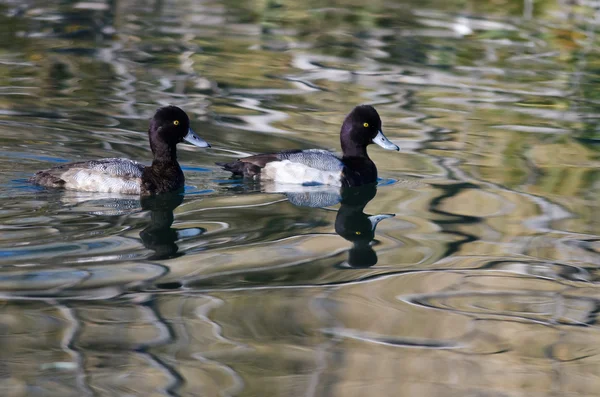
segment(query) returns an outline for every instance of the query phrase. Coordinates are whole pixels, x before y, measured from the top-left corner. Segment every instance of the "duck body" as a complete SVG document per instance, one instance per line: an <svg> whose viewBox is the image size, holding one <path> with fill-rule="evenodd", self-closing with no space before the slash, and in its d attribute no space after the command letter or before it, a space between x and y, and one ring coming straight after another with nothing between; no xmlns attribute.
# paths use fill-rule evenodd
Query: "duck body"
<svg viewBox="0 0 600 397"><path fill-rule="evenodd" d="M276 153L255 155L241 159L236 162L222 165L226 169L240 176L270 180L284 184L320 184L341 186L341 175L345 166L340 158L329 151L317 149L309 149L307 150L293 150Z"/></svg>
<svg viewBox="0 0 600 397"><path fill-rule="evenodd" d="M277 153L261 154L239 159L235 162L218 164L235 175L247 178L271 180L280 183L291 183L308 185L313 184L318 184L347 187L357 186L377 182L377 170L375 165L368 155L366 148L369 144L375 143L387 149L394 150L399 150L398 146L389 141L383 134L381 130L381 119L373 106L363 105L355 108L345 119L340 132L340 137L343 154L341 157L327 150L315 149L286 151Z"/></svg>
<svg viewBox="0 0 600 397"><path fill-rule="evenodd" d="M47 187L90 192L99 192L138 195L150 195L176 191L184 186L185 178L180 166L176 158L176 144L184 140L200 147L209 147L211 146L195 134L189 126L189 119L184 111L174 106L169 106L158 109L150 124L148 133L151 148L155 159L150 167L135 161L123 158L109 158L63 164L38 172L31 178L30 182Z"/></svg>
<svg viewBox="0 0 600 397"><path fill-rule="evenodd" d="M57 166L50 169L37 172L30 180L39 185L49 187L90 192L98 192L132 194L141 194L141 179L145 166L132 160L121 158L108 158L96 160L69 163Z"/></svg>

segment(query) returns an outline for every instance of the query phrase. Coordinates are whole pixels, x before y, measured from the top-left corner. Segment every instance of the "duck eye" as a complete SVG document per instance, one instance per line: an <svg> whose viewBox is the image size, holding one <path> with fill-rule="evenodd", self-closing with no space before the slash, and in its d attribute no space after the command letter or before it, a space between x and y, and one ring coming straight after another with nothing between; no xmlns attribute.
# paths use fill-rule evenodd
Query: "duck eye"
<svg viewBox="0 0 600 397"><path fill-rule="evenodd" d="M179 125L179 121L177 120L176 120L172 123L176 126Z"/></svg>
<svg viewBox="0 0 600 397"><path fill-rule="evenodd" d="M366 123L366 122L362 125L366 128L367 127L369 127L369 123Z"/></svg>
<svg viewBox="0 0 600 397"><path fill-rule="evenodd" d="M361 235L361 232L360 231L356 231L355 234L357 235ZM365 124L369 125L366 123L365 123Z"/></svg>

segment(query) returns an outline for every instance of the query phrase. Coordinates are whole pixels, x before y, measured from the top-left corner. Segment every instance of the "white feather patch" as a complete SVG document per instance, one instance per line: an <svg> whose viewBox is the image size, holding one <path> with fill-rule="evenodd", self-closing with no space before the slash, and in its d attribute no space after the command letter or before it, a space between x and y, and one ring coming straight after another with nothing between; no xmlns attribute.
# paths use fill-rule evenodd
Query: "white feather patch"
<svg viewBox="0 0 600 397"><path fill-rule="evenodd" d="M342 171L325 171L314 168L287 160L270 162L269 161L261 172L261 178L272 180L279 183L300 184L318 184L334 186L341 186L341 181Z"/></svg>
<svg viewBox="0 0 600 397"><path fill-rule="evenodd" d="M60 176L65 182L64 188L81 191L94 192L118 193L125 194L140 194L141 178L117 176L113 176L109 174L103 173L88 169L77 168L68 169Z"/></svg>

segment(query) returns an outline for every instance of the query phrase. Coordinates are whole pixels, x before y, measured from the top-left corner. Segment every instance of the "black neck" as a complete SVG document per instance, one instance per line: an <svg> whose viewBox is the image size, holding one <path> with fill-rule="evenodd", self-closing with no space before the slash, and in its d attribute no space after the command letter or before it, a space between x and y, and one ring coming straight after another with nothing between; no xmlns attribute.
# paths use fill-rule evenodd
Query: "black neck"
<svg viewBox="0 0 600 397"><path fill-rule="evenodd" d="M155 168L160 170L167 169L176 168L174 169L180 168L180 166L177 160L178 159L162 158L154 158L154 159L151 165L151 168Z"/></svg>
<svg viewBox="0 0 600 397"><path fill-rule="evenodd" d="M176 150L176 146L173 144L169 144L163 140L158 136L150 135L150 144L154 157L154 161L165 162L177 162Z"/></svg>
<svg viewBox="0 0 600 397"><path fill-rule="evenodd" d="M363 213L366 203L362 205L346 205L343 202L338 211L336 219L340 218L341 219L354 219L361 218L367 216Z"/></svg>
<svg viewBox="0 0 600 397"><path fill-rule="evenodd" d="M351 142L347 142L342 139L341 144L344 159L345 157L364 157L369 158L366 147L365 145L357 144Z"/></svg>
<svg viewBox="0 0 600 397"><path fill-rule="evenodd" d="M150 167L146 167L142 176L142 194L156 194L174 191L184 186L184 176L180 166L177 160L175 145L169 145L162 140L151 138L150 139L150 145L154 155L154 159Z"/></svg>
<svg viewBox="0 0 600 397"><path fill-rule="evenodd" d="M365 154L360 156L348 156L345 152L342 161L344 164L344 173L343 186L346 187L360 186L364 184L370 184L377 181L377 169L374 163L368 156L365 150Z"/></svg>

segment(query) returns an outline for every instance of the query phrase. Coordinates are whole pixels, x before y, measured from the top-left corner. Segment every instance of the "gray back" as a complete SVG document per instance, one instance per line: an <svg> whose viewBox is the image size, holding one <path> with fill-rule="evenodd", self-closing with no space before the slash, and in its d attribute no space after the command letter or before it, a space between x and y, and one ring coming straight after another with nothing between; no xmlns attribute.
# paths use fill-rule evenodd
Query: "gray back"
<svg viewBox="0 0 600 397"><path fill-rule="evenodd" d="M145 167L144 165L132 160L121 158L104 158L106 159L93 160L76 164L81 164L83 168L96 171L118 177L129 177L140 178Z"/></svg>
<svg viewBox="0 0 600 397"><path fill-rule="evenodd" d="M292 162L303 164L309 167L325 171L342 171L343 167L343 164L337 156L327 150L315 149L309 149L296 152L283 152L279 155L281 160L288 160Z"/></svg>

